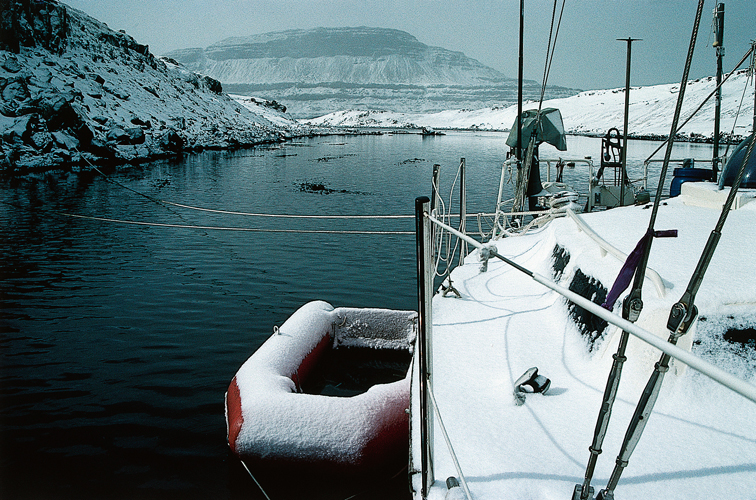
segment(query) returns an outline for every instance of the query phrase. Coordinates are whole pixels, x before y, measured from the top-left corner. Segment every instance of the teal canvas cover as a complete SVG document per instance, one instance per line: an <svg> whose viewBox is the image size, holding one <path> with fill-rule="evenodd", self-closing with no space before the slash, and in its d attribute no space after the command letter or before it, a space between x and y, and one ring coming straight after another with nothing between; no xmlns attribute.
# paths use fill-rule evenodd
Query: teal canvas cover
<svg viewBox="0 0 756 500"><path fill-rule="evenodd" d="M561 151L566 151L566 135L560 111L555 108L545 108L540 111L540 120L538 120L538 110L532 109L524 111L522 115L522 148L526 147L534 131L536 134L536 145L543 143L547 143L552 145ZM515 121L506 142L509 147L517 147L517 121Z"/></svg>

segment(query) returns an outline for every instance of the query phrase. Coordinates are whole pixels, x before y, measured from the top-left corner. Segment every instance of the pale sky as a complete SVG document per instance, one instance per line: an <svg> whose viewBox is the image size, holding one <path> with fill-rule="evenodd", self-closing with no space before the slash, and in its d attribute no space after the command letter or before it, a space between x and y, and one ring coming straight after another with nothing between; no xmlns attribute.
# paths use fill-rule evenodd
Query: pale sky
<svg viewBox="0 0 756 500"><path fill-rule="evenodd" d="M206 47L225 38L291 29L367 26L399 29L408 32L425 44L461 52L511 77L517 77L517 48L519 0L68 0L64 2L108 24L110 28L125 31L158 55L180 48ZM549 80L550 84L582 89L622 88L625 84L626 44L615 39L628 37L644 39L632 45L632 86L680 82L698 2L694 0L567 0ZM525 78L542 81L553 0L525 0ZM756 0L732 0L725 2L725 46L724 71L729 71L741 59L756 36ZM716 64L711 23L716 0L706 0L691 73L693 79L716 74Z"/></svg>

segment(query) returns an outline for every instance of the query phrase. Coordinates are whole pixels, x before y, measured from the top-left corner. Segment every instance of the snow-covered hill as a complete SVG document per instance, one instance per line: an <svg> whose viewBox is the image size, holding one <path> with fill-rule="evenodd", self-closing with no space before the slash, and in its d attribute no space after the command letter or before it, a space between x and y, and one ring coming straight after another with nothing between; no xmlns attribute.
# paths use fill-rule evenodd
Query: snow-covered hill
<svg viewBox="0 0 756 500"><path fill-rule="evenodd" d="M407 32L391 29L361 27L357 28L320 28L309 30L293 30L226 39L204 49L188 49L175 51L165 55L183 63L193 70L220 80L225 84L269 83L292 82L309 84L324 82L340 82L356 84L429 85L490 85L496 82L512 81L502 74L461 53L423 44Z"/></svg>
<svg viewBox="0 0 756 500"><path fill-rule="evenodd" d="M263 101L241 104L223 93L219 82L154 57L146 47L124 33L116 32L81 12L52 0L30 2L11 0L4 3L0 26L0 170L9 172L103 163L137 162L204 148L226 148L280 140L301 129L294 121L274 106L265 106Z"/></svg>
<svg viewBox="0 0 756 500"><path fill-rule="evenodd" d="M472 110L457 110L434 113L401 113L382 111L350 110L333 113L303 122L307 124L320 126L433 128L438 129L509 130L516 119L517 105L502 107L491 107ZM587 91L572 97L548 100L542 106L560 108L566 130L570 133L583 134L604 134L610 128L615 127L621 130L623 126L625 94L623 89ZM628 131L632 137L667 136L670 132L671 123L679 91L679 83L631 88ZM752 132L754 111L754 84L745 71L738 71L722 86L721 130L723 134L733 133L736 139ZM689 123L682 128L681 134L692 140L713 137L714 98L711 98ZM688 82L680 123L687 118L716 87L713 77ZM529 102L524 109L537 108L537 103Z"/></svg>
<svg viewBox="0 0 756 500"><path fill-rule="evenodd" d="M319 28L308 30L293 30L226 39L204 49L196 48L173 51L165 55L186 65L189 69L221 81L226 89L241 94L252 94L283 101L295 117L310 117L332 111L360 106L398 111L435 111L460 107L483 106L491 102L510 103L516 99L516 81L462 53L424 44L408 33L393 29L358 27L354 28ZM574 95L576 90L551 87L547 91L550 98ZM540 85L528 80L525 90L532 98L540 94Z"/></svg>

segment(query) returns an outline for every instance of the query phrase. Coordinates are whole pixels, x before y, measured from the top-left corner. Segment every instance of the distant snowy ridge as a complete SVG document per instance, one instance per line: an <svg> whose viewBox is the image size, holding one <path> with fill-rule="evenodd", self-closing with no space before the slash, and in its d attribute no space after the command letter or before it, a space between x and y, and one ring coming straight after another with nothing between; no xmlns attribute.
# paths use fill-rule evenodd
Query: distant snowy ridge
<svg viewBox="0 0 756 500"><path fill-rule="evenodd" d="M226 39L208 47L177 50L166 54L193 71L221 81L226 89L237 94L253 95L284 102L293 116L307 118L343 109L362 107L398 111L419 111L428 112L465 107L484 106L493 103L511 103L517 98L516 81L462 53L424 44L408 33L394 29L363 27L348 28L319 28L307 30L292 30ZM574 95L578 90L549 86L546 95L553 98ZM540 96L540 85L533 81L525 81L525 92L528 97Z"/></svg>
<svg viewBox="0 0 756 500"><path fill-rule="evenodd" d="M3 36L0 41L0 171L17 172L104 163L139 162L209 148L230 148L280 140L301 132L301 126L274 106L266 106L264 101L239 103L223 93L220 82L206 76L200 76L174 64L157 59L143 46L124 33L116 32L81 12L53 0L30 2L15 0L5 2L0 27Z"/></svg>
<svg viewBox="0 0 756 500"><path fill-rule="evenodd" d="M327 57L307 58L297 58L286 57L278 59L270 58L246 60L235 59L219 61L207 60L204 65L188 65L192 70L209 75L227 84L266 84L287 82L302 83L340 82L356 84L409 85L455 85L476 86L487 85L506 80L502 77L496 78L494 74L488 79L470 70L487 69L480 65L438 65L440 49L429 48L428 52L424 53L421 58L409 59L401 55L389 55L376 60L368 57L339 55Z"/></svg>
<svg viewBox="0 0 756 500"><path fill-rule="evenodd" d="M303 83L338 82L366 84L443 85L489 85L494 82L503 82L511 79L462 53L425 45L406 32L391 29L359 27L355 28L318 28L310 30L292 30L225 39L204 49L185 49L171 52L165 55L178 60L194 71L211 76L226 84L256 84L290 82Z"/></svg>
<svg viewBox="0 0 756 500"><path fill-rule="evenodd" d="M485 130L509 130L516 119L517 105L502 107L484 108L473 110L456 110L433 113L399 113L383 111L355 110L340 111L309 120L302 120L305 124L317 126L364 127L390 127ZM575 134L604 134L612 126L622 130L624 119L625 90L621 89L586 91L572 97L546 100L542 107L554 107L560 109L567 132ZM629 134L636 137L669 135L673 116L679 92L679 83L630 88ZM721 133L742 137L751 133L753 128L754 98L754 83L743 70L733 75L722 87ZM689 139L712 138L715 101L713 96L689 123L682 128L681 134ZM684 122L716 86L715 78L709 77L688 82L680 123ZM528 102L524 109L537 108L537 102Z"/></svg>

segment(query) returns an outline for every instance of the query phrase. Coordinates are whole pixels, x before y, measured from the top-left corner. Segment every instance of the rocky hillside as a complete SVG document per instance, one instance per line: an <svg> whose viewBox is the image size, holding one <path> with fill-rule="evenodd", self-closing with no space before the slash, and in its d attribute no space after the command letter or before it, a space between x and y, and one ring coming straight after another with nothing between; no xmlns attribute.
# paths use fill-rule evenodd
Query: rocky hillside
<svg viewBox="0 0 756 500"><path fill-rule="evenodd" d="M297 128L294 122L279 110L264 105L244 106L228 97L217 80L192 73L172 62L158 59L127 34L110 30L107 26L70 7L52 0L0 0L0 170L7 173L104 163L138 162L206 148L227 148L280 140Z"/></svg>
<svg viewBox="0 0 756 500"><path fill-rule="evenodd" d="M252 93L284 102L295 117L310 117L345 109L385 109L395 111L433 111L496 105L514 102L516 98L516 82L497 71L461 53L423 44L407 32L391 29L360 27L356 28L320 28L309 30L291 30L244 37L229 38L204 49L194 48L175 51L166 55L186 65L189 69L221 81L227 90L242 94ZM561 97L578 93L570 89L554 87L549 89L549 97ZM531 81L526 84L527 98L536 98L541 86Z"/></svg>

